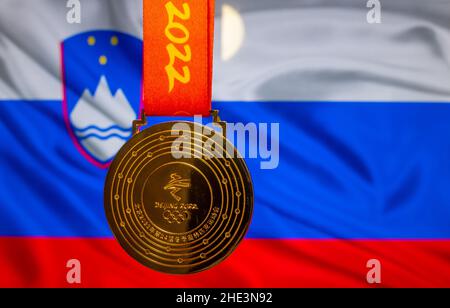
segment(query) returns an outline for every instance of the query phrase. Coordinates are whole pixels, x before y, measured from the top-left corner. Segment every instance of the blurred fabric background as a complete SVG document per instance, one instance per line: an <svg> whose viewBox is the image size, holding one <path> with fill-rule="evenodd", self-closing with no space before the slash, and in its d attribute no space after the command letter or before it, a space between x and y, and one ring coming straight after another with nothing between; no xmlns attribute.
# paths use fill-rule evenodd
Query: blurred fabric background
<svg viewBox="0 0 450 308"><path fill-rule="evenodd" d="M260 170L260 158L247 160L254 181L255 209L252 224L244 242L230 258L212 270L192 276L176 277L159 274L143 267L127 256L113 238L103 212L103 186L106 170L95 164L106 143L97 143L94 151L78 136L71 111L79 97L71 103L64 94L76 88L85 89L94 97L90 102L100 114L110 101L103 101L94 95L101 76L105 76L112 104L114 100L111 89L121 89L131 107L130 114L137 116L140 102L137 91L141 76L142 0L83 0L80 24L68 24L66 0L0 0L0 209L0 286L67 286L65 261L77 257L83 265L83 286L259 287L366 286L367 260L381 260L384 286L450 286L450 140L450 0L411 0L381 1L381 23L368 23L367 15L372 9L364 0L216 0L216 34L214 56L213 107L220 109L222 117L229 122L279 123L280 165L274 170ZM124 34L117 48L101 43L101 39ZM110 62L104 68L96 62L98 53L110 53ZM91 49L85 42L93 36L100 42ZM108 119L113 123L123 121L119 111ZM115 142L125 142L126 138L108 137ZM96 119L86 112L85 119Z"/></svg>

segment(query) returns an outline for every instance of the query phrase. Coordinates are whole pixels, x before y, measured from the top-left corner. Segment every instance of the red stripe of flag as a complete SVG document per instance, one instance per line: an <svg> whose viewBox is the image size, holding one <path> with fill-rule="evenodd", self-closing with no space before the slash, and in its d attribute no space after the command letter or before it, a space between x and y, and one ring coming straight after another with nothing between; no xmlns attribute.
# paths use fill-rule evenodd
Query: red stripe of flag
<svg viewBox="0 0 450 308"><path fill-rule="evenodd" d="M176 276L159 273L141 266L124 252L114 239L0 238L0 287L71 287L66 281L67 261L74 258L81 261L81 287L243 287L370 287L366 280L366 275L369 270L365 265L369 259L378 259L381 263L381 287L450 287L450 241L426 240L418 241L328 240L268 240L246 239L231 256L217 267L202 273L185 276Z"/></svg>

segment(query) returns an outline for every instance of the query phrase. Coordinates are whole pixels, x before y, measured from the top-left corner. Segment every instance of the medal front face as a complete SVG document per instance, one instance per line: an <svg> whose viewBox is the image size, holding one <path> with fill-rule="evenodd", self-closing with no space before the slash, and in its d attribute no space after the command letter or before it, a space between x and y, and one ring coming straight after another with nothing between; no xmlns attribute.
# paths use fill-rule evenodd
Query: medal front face
<svg viewBox="0 0 450 308"><path fill-rule="evenodd" d="M239 157L236 150L224 136L212 138L202 133L204 126L189 122L169 122L153 126L135 135L119 152L110 167L105 186L105 210L108 221L115 237L128 254L144 265L159 271L176 274L185 274L197 272L207 269L217 264L230 255L243 238L249 226L253 209L253 192L250 175L243 159ZM173 126L177 123L186 129L178 130L174 135ZM219 151L227 154L217 155Z"/></svg>

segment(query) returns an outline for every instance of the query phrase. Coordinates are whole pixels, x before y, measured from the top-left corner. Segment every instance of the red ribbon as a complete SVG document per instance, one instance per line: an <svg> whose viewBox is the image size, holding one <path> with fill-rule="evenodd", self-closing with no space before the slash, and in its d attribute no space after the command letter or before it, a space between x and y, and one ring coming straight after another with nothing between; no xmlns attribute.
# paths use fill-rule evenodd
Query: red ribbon
<svg viewBox="0 0 450 308"><path fill-rule="evenodd" d="M144 0L144 57L143 80L143 98L146 114L150 116L178 116L209 115L211 108L212 68L214 28L214 0Z"/></svg>

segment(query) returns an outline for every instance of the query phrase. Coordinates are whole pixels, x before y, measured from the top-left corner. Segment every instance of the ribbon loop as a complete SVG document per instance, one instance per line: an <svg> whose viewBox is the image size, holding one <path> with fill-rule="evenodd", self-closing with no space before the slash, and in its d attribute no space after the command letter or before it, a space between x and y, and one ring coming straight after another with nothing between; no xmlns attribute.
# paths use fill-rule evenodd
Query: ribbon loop
<svg viewBox="0 0 450 308"><path fill-rule="evenodd" d="M214 0L144 0L144 58L143 81L143 98L146 115L154 116L178 116L209 115L211 109L213 41L214 33Z"/></svg>

